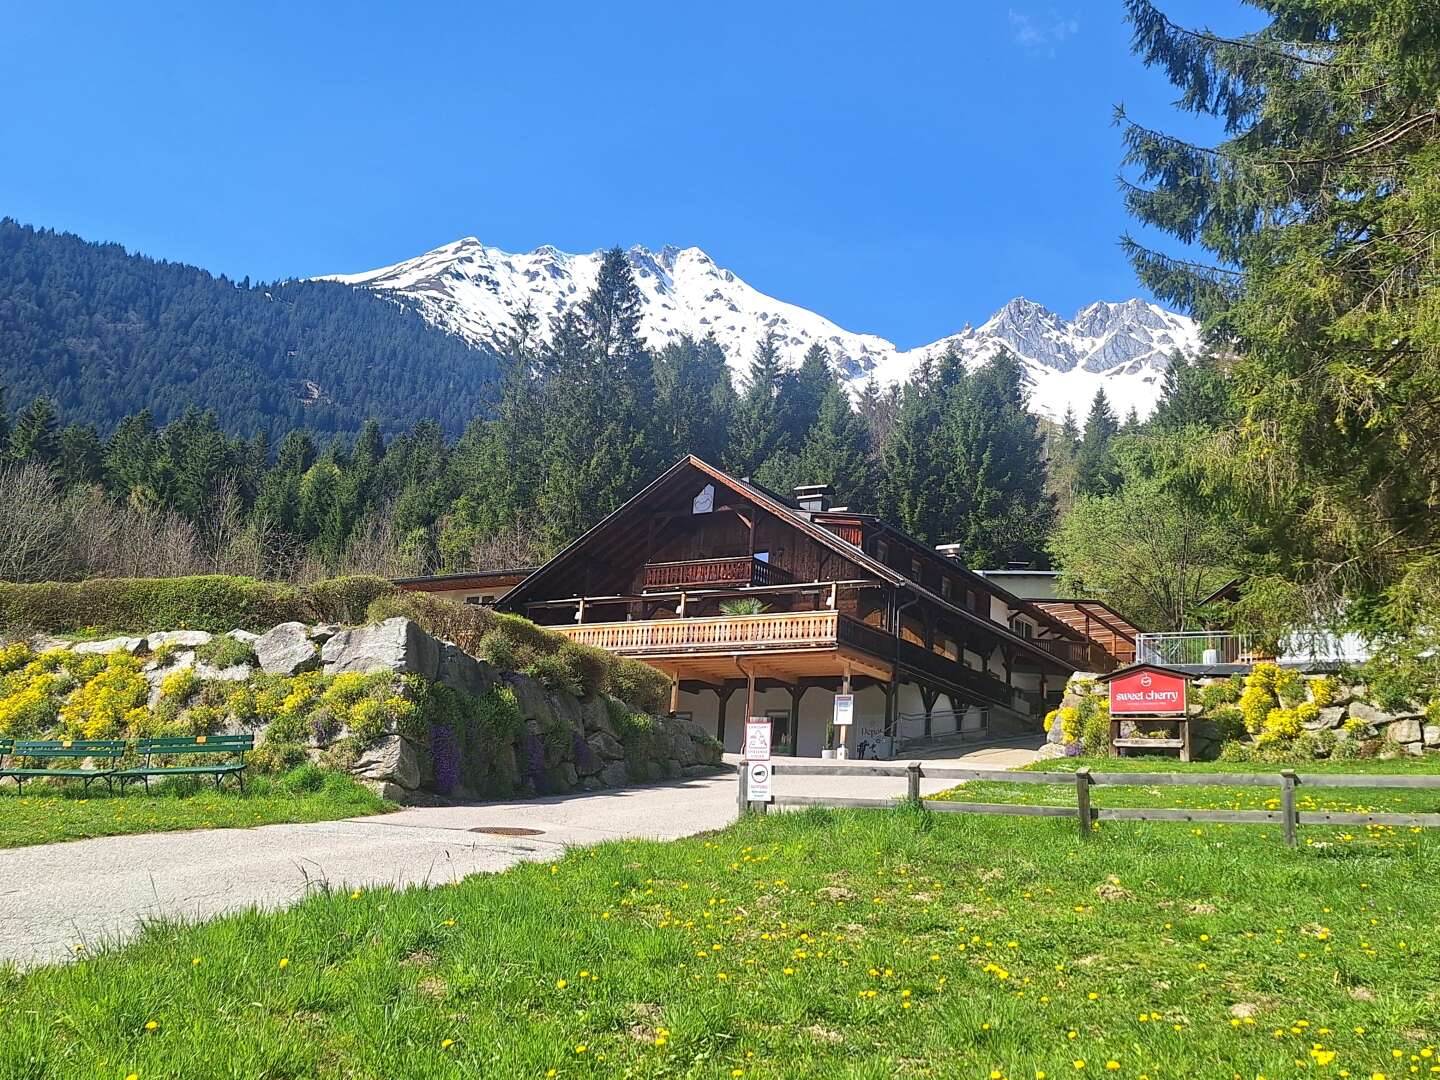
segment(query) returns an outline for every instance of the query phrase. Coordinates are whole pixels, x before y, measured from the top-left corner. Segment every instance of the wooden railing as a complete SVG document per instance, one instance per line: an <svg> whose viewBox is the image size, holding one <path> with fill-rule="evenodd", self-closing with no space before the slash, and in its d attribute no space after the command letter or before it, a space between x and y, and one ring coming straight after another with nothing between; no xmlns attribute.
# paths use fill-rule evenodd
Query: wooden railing
<svg viewBox="0 0 1440 1080"><path fill-rule="evenodd" d="M1096 643L1092 641L1076 641L1060 638L1036 638L1030 640L1032 644L1051 654L1082 671L1107 672L1114 670L1117 666L1117 659Z"/></svg>
<svg viewBox="0 0 1440 1080"><path fill-rule="evenodd" d="M761 560L748 556L653 563L644 566L643 585L644 589L659 589L706 586L787 584L791 579L788 573Z"/></svg>
<svg viewBox="0 0 1440 1080"><path fill-rule="evenodd" d="M806 612L604 623L551 628L575 641L626 655L666 654L690 652L724 652L765 648L832 647L837 643L837 623L842 617L833 611Z"/></svg>

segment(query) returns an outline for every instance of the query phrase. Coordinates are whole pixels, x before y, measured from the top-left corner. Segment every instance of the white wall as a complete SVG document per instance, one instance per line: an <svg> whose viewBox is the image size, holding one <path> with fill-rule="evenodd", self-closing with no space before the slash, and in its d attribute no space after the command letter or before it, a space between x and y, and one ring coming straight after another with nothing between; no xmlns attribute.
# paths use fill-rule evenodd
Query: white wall
<svg viewBox="0 0 1440 1080"><path fill-rule="evenodd" d="M800 703L797 748L798 756L818 757L825 744L826 732L833 714L833 692L813 686L806 691ZM883 688L869 686L856 692L855 726L847 741L853 748L861 730L871 729L878 730L882 727L885 709ZM709 690L698 693L682 692L679 696L678 710L691 713L695 721L711 735L716 735L718 722L717 695ZM733 693L729 699L725 727L725 749L727 753L740 753L746 716L746 695L743 689ZM787 690L769 690L755 694L755 715L762 716L769 710L789 710L792 701ZM916 691L916 708L922 708ZM908 690L915 691L915 687L903 687L902 692Z"/></svg>

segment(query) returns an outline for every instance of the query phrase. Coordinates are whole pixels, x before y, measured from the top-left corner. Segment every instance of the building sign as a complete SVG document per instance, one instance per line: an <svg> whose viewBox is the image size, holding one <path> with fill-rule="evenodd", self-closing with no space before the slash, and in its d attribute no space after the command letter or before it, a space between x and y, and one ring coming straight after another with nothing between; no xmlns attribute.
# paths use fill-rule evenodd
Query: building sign
<svg viewBox="0 0 1440 1080"><path fill-rule="evenodd" d="M839 727L853 725L854 709L854 694L837 694L834 699L833 725Z"/></svg>
<svg viewBox="0 0 1440 1080"><path fill-rule="evenodd" d="M1185 714L1187 707L1187 693L1188 681L1183 675L1150 668L1141 669L1112 678L1108 684L1111 715L1168 715Z"/></svg>
<svg viewBox="0 0 1440 1080"><path fill-rule="evenodd" d="M773 773L771 763L767 761L755 761L747 764L748 773L747 792L747 800L751 802L769 802L772 798L772 779Z"/></svg>
<svg viewBox="0 0 1440 1080"><path fill-rule="evenodd" d="M772 721L766 717L750 717L746 725L745 756L747 760L767 762L771 759L771 743Z"/></svg>

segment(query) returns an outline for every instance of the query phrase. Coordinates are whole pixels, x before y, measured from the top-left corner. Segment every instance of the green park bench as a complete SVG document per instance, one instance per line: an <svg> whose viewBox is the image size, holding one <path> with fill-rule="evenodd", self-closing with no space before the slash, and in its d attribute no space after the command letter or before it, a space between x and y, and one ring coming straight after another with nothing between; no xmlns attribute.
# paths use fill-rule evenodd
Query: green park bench
<svg viewBox="0 0 1440 1080"><path fill-rule="evenodd" d="M92 781L103 779L112 790L116 761L125 753L125 740L67 740L14 740L9 752L10 764L0 769L0 779L13 777L22 793L24 780L39 778L82 779L86 790ZM76 767L56 767L47 763L77 761ZM79 763L87 759L95 763L90 767L83 767Z"/></svg>
<svg viewBox="0 0 1440 1080"><path fill-rule="evenodd" d="M127 781L142 780L148 793L148 780L152 777L212 775L218 788L226 775L236 775L242 793L244 788L245 753L254 749L254 734L234 735L208 735L140 739L137 744L137 753L146 759L143 765L120 769L115 775L120 780L122 792ZM204 755L225 760L196 764L158 764L156 759L176 758L182 755Z"/></svg>

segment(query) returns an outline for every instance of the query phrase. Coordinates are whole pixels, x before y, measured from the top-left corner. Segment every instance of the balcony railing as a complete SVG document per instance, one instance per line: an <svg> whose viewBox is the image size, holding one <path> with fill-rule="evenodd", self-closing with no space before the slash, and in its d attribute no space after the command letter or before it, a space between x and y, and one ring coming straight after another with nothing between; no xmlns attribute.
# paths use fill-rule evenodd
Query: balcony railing
<svg viewBox="0 0 1440 1080"><path fill-rule="evenodd" d="M747 556L655 563L644 566L643 587L648 590L696 587L713 587L785 584L791 580L788 573L764 561Z"/></svg>
<svg viewBox="0 0 1440 1080"><path fill-rule="evenodd" d="M808 612L604 623L551 628L575 641L626 655L650 655L715 652L785 648L829 648L837 644L837 622L842 617L833 611Z"/></svg>
<svg viewBox="0 0 1440 1080"><path fill-rule="evenodd" d="M1117 659L1096 643L1092 641L1076 641L1060 638L1031 638L1031 643L1079 670L1104 673L1114 670L1117 665Z"/></svg>
<svg viewBox="0 0 1440 1080"><path fill-rule="evenodd" d="M1299 634L1281 642L1278 650L1266 646L1257 636L1241 632L1211 631L1139 634L1135 641L1138 661L1179 667L1246 666L1265 660L1277 660L1282 664L1361 662L1369 657L1370 649L1358 635L1339 635L1317 630L1313 633Z"/></svg>

